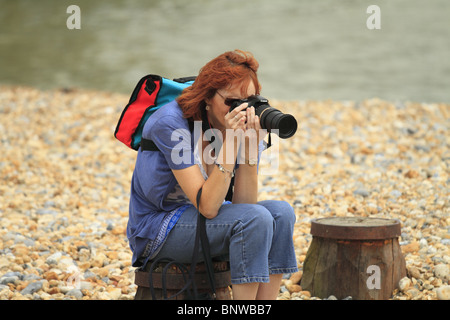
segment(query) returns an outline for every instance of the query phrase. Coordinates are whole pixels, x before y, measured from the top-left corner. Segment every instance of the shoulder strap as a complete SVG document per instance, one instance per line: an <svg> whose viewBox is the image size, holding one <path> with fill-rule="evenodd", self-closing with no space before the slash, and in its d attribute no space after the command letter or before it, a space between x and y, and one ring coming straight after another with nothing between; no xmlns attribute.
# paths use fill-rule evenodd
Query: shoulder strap
<svg viewBox="0 0 450 320"><path fill-rule="evenodd" d="M187 76L189 77L174 78L173 81L181 83L184 83L192 81L192 82L195 81L196 77L197 76Z"/></svg>
<svg viewBox="0 0 450 320"><path fill-rule="evenodd" d="M157 151L159 150L155 143L151 140L150 140L143 138L141 139L140 150L143 151Z"/></svg>
<svg viewBox="0 0 450 320"><path fill-rule="evenodd" d="M201 214L199 210L200 200L202 192L202 188L200 188L197 195L197 225L195 242L192 260L190 272L190 278L194 279L193 278L195 271L195 267L197 263L198 258L199 246L199 242L201 242L202 250L210 284L212 291L212 298L215 299L216 295L213 266L210 252L209 241L206 232L206 218ZM198 295L196 286L194 281L192 285L195 298Z"/></svg>

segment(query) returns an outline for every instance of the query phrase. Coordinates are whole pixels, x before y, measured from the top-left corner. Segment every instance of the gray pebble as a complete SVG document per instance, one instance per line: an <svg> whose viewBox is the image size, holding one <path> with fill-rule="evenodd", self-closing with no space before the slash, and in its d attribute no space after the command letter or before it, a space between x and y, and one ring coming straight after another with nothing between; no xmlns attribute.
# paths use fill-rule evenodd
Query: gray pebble
<svg viewBox="0 0 450 320"><path fill-rule="evenodd" d="M36 212L38 215L44 215L48 214L56 216L59 213L56 210L44 208L40 208L42 209L37 209Z"/></svg>
<svg viewBox="0 0 450 320"><path fill-rule="evenodd" d="M57 252L47 257L46 262L48 265L52 265L57 264L60 259L61 259L62 255L62 253L61 252Z"/></svg>
<svg viewBox="0 0 450 320"><path fill-rule="evenodd" d="M66 296L71 296L77 299L81 299L83 296L83 294L80 289L73 289L69 291L66 294Z"/></svg>
<svg viewBox="0 0 450 320"><path fill-rule="evenodd" d="M25 281L36 280L40 280L41 278L40 276L33 274L27 274L25 275L24 275L22 280Z"/></svg>
<svg viewBox="0 0 450 320"><path fill-rule="evenodd" d="M356 189L353 193L356 195L359 195L363 197L367 197L371 194L370 193L369 191L365 189L359 188L360 189Z"/></svg>
<svg viewBox="0 0 450 320"><path fill-rule="evenodd" d="M38 291L42 288L43 284L43 280L39 281L33 282L29 284L28 284L26 288L21 291L22 296L23 295L32 294Z"/></svg>
<svg viewBox="0 0 450 320"><path fill-rule="evenodd" d="M398 190L395 189L390 192L390 196L395 197L393 198L397 198L401 196L402 194L402 192Z"/></svg>
<svg viewBox="0 0 450 320"><path fill-rule="evenodd" d="M17 284L19 281L19 277L17 276L4 276L0 278L0 285L15 284Z"/></svg>

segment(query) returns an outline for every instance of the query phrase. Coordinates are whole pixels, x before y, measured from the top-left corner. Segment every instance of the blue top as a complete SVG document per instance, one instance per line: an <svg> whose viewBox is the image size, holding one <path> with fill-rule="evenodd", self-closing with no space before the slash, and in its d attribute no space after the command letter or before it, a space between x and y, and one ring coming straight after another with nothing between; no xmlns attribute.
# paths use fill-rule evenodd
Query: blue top
<svg viewBox="0 0 450 320"><path fill-rule="evenodd" d="M127 235L133 255L132 262L133 266L141 266L143 262L138 259L143 255L155 255L158 248L184 209L192 205L180 187L171 169L183 169L191 166L196 163L194 155L194 140L189 129L188 121L183 117L183 113L177 102L173 101L156 111L147 121L143 129L142 137L153 141L161 152L145 151L138 150L135 168L132 177L129 210L129 219L127 229Z"/></svg>
<svg viewBox="0 0 450 320"><path fill-rule="evenodd" d="M195 133L201 134L201 130L190 131L188 121L183 117L183 113L177 102L173 101L158 109L147 121L143 129L142 137L153 141L160 151L148 151L142 152L139 148L132 178L127 233L130 247L133 253L132 262L133 267L140 267L157 254L169 232L176 223L181 214L192 204L180 187L172 171L187 168L195 164L199 166L206 181L207 175L200 161L196 143L201 136L195 137ZM258 162L265 145L261 144L259 150Z"/></svg>

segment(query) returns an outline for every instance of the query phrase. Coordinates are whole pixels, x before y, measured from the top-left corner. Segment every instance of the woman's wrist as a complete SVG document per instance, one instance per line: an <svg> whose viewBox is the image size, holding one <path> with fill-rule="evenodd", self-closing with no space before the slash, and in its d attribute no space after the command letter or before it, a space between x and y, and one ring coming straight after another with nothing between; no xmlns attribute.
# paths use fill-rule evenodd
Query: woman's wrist
<svg viewBox="0 0 450 320"><path fill-rule="evenodd" d="M231 175L231 177L234 177L235 173L235 169L234 168L231 170L227 168L221 164L216 161L214 162L215 164L222 173Z"/></svg>

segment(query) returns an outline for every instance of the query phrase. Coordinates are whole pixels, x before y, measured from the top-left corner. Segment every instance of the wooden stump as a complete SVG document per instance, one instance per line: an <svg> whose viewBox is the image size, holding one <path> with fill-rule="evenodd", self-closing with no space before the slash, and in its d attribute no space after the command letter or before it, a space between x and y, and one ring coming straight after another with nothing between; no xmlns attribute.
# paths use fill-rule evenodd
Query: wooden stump
<svg viewBox="0 0 450 320"><path fill-rule="evenodd" d="M306 256L304 263L301 285L304 290L310 291L312 296L327 298L332 295L339 299L343 299L349 296L356 300L385 300L390 298L400 279L406 275L406 268L405 261L400 248L398 240L401 230L399 221L390 219L349 217L333 217L313 220L311 224L311 232L313 239Z"/></svg>
<svg viewBox="0 0 450 320"><path fill-rule="evenodd" d="M231 300L231 295L229 286L231 285L231 278L228 261L222 261L218 262L213 262L216 292L216 300ZM174 295L180 291L185 286L185 280L181 271L176 266L172 266L167 270L166 279L167 298ZM149 287L149 275L148 271L136 271L135 276L135 283L138 287L135 297L135 300L152 300L152 296ZM208 275L206 269L206 265L203 263L198 263L196 267L195 277L195 281L197 288L199 294L211 291ZM155 289L156 298L159 300L164 298L162 287L162 271L165 265L164 263L158 264L153 273L153 286ZM187 298L183 293L174 298L174 300L183 300ZM189 270L190 266L186 264L186 268ZM150 267L151 263L146 266Z"/></svg>

